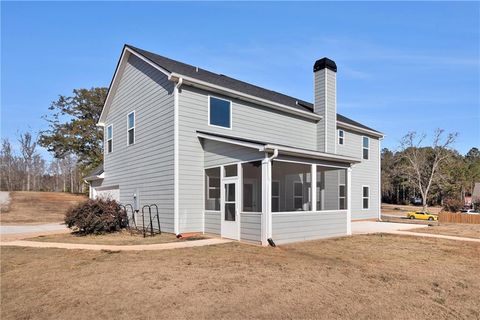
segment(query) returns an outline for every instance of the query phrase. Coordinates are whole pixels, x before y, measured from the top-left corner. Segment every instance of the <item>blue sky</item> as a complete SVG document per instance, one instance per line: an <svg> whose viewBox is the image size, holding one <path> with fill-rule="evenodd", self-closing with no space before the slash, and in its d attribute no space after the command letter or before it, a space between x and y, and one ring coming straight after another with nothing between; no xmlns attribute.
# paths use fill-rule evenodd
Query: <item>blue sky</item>
<svg viewBox="0 0 480 320"><path fill-rule="evenodd" d="M480 147L480 4L475 2L335 3L286 3L282 2L236 3L90 2L55 2L51 3L1 2L1 136L14 140L17 131L31 130L36 132L47 127L41 116L48 112L49 104L61 94L69 95L74 88L108 86L124 43L132 45L201 67L309 101L313 101L313 62L326 55L338 64L337 111L387 134L382 146L395 149L402 135L413 130L430 134L438 127L460 133L455 148L464 153L474 146Z"/></svg>

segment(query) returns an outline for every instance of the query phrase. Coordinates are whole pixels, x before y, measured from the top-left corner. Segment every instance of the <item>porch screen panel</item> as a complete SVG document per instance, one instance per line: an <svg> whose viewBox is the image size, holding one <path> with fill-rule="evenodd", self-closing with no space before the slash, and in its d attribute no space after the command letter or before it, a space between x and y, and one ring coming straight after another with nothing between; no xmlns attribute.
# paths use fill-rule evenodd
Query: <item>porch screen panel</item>
<svg viewBox="0 0 480 320"><path fill-rule="evenodd" d="M272 212L310 211L312 207L311 202L311 166L309 165L289 162L273 161L272 164L272 182L275 182L275 186L271 186L276 189L272 191Z"/></svg>
<svg viewBox="0 0 480 320"><path fill-rule="evenodd" d="M220 167L217 168L205 169L205 210L220 211Z"/></svg>
<svg viewBox="0 0 480 320"><path fill-rule="evenodd" d="M255 161L257 162L242 163L243 181L243 188L242 192L243 196L243 212L262 212L262 168L261 161Z"/></svg>
<svg viewBox="0 0 480 320"><path fill-rule="evenodd" d="M317 167L317 186L316 190L317 194L317 211L328 210L347 210L347 192L346 169L342 169L318 166Z"/></svg>

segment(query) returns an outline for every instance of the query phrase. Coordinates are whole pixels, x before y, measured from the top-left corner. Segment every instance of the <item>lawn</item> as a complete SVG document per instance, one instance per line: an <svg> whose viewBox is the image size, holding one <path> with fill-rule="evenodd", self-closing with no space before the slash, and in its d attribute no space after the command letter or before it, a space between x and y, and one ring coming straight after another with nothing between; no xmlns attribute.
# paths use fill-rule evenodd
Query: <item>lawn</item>
<svg viewBox="0 0 480 320"><path fill-rule="evenodd" d="M480 239L480 224L452 224L442 223L437 226L430 226L426 228L421 228L409 230L407 231L415 232L436 234L465 237Z"/></svg>
<svg viewBox="0 0 480 320"><path fill-rule="evenodd" d="M109 252L3 247L1 254L1 319L212 319L287 319L294 318L337 319L344 318L367 319L478 319L480 315L478 296L480 289L480 244L437 239L387 235L367 235L301 243L275 248L268 248L238 243L163 251L135 252Z"/></svg>
<svg viewBox="0 0 480 320"><path fill-rule="evenodd" d="M193 240L206 239L204 236L195 236L188 238L177 239L175 235L170 233L162 233L161 235L157 234L154 237L148 236L144 238L142 234L138 233L131 233L128 231L123 231L110 234L98 235L79 235L75 233L56 234L24 239L25 240L33 241L50 242L72 243L83 244L93 244L116 245L137 245L154 244Z"/></svg>
<svg viewBox="0 0 480 320"><path fill-rule="evenodd" d="M3 224L34 224L60 222L64 221L64 216L67 209L76 204L87 199L87 197L82 195L74 195L66 193L54 192L11 192L10 195L11 199L9 208L7 212L2 211L0 215L0 222Z"/></svg>

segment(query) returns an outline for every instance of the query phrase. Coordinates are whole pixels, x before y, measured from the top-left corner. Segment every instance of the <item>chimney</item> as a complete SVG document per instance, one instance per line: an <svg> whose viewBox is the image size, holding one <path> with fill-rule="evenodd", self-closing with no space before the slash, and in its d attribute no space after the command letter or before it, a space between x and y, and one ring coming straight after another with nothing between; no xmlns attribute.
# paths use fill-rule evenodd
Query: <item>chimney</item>
<svg viewBox="0 0 480 320"><path fill-rule="evenodd" d="M314 112L324 117L317 124L317 150L321 152L335 153L336 137L336 77L337 67L334 61L327 58L323 58L316 61L313 68L314 74Z"/></svg>

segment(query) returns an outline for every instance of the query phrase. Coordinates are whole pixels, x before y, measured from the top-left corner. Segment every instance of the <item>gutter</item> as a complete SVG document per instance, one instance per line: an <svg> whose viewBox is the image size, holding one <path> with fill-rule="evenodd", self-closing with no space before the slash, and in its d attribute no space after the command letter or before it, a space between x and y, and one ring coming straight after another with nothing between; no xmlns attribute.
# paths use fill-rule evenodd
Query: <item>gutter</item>
<svg viewBox="0 0 480 320"><path fill-rule="evenodd" d="M174 78L169 74L168 80L177 82L174 87L174 231L177 237L181 237L179 226L179 90L183 83L183 78Z"/></svg>
<svg viewBox="0 0 480 320"><path fill-rule="evenodd" d="M272 174L271 166L272 160L278 157L279 153L279 149L273 149L273 155L269 158L267 152L265 157L262 161L262 164L267 164L267 181L266 185L270 187L265 190L267 190L266 199L265 199L267 204L266 208L265 227L267 242L269 244L273 247L275 247L275 244L272 238L272 222L271 201L271 186L272 178L271 174Z"/></svg>
<svg viewBox="0 0 480 320"><path fill-rule="evenodd" d="M348 129L350 129L353 131L354 131L371 135L378 138L383 138L386 136L382 133L378 132L372 130L361 128L357 126L353 125L343 122L337 120L337 126Z"/></svg>

